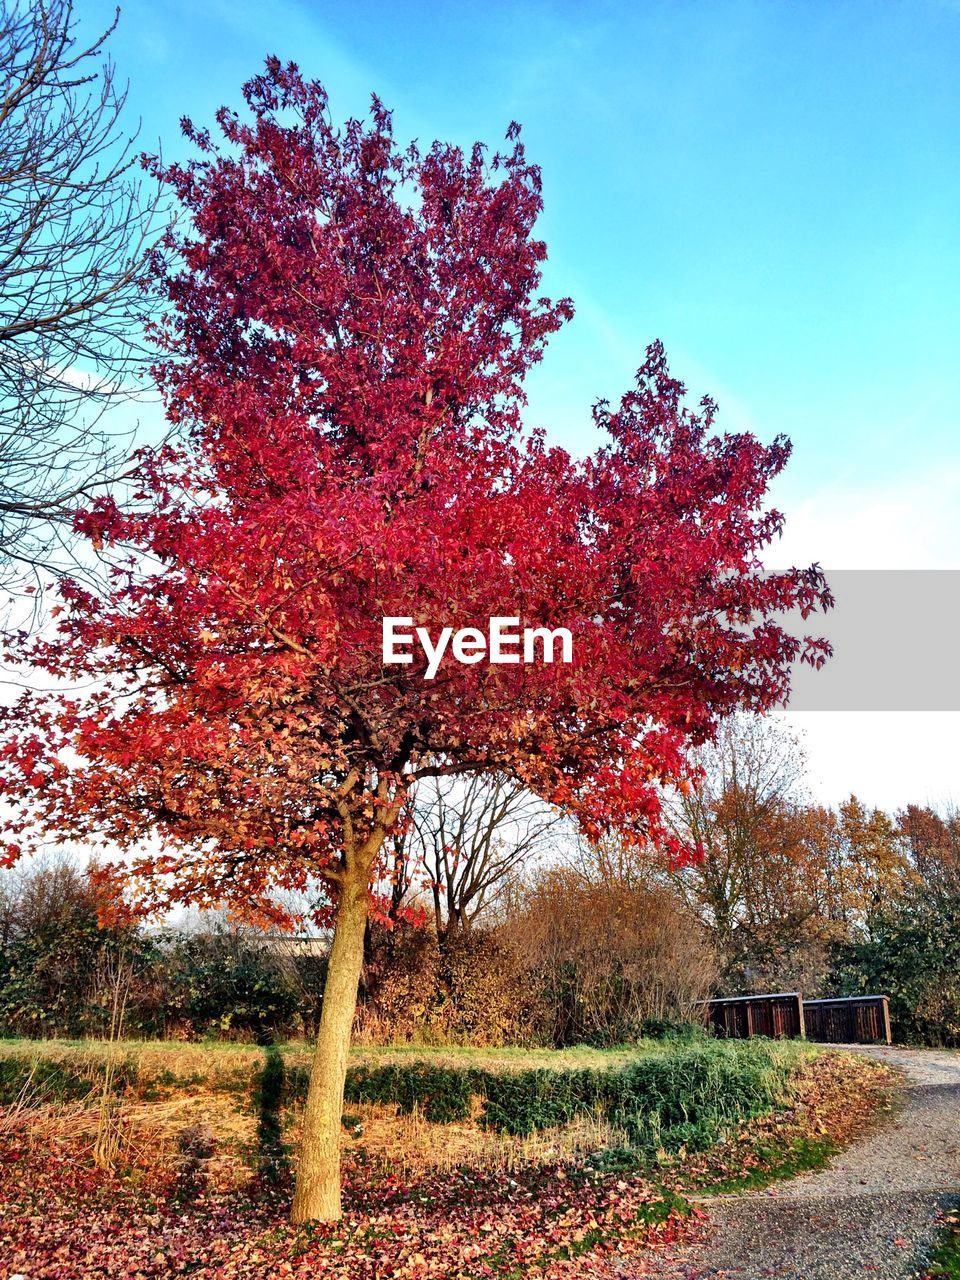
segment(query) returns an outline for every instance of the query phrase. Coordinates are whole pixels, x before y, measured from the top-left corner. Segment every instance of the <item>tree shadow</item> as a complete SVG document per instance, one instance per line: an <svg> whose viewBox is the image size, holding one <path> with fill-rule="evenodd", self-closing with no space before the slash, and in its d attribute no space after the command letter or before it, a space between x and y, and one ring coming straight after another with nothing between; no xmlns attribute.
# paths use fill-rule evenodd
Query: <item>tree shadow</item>
<svg viewBox="0 0 960 1280"><path fill-rule="evenodd" d="M286 1070L282 1055L275 1045L265 1047L263 1065L255 1095L258 1118L256 1137L256 1165L258 1178L263 1185L274 1187L289 1185L291 1175L290 1151L283 1137L283 1106L286 1089Z"/></svg>

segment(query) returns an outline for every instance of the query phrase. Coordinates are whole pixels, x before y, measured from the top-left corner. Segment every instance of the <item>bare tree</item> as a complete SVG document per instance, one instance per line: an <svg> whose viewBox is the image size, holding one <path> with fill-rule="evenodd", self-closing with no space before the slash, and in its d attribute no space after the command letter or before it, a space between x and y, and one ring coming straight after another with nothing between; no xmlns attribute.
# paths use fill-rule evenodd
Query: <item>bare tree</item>
<svg viewBox="0 0 960 1280"><path fill-rule="evenodd" d="M41 0L34 4L0 0L0 483L0 571L9 579L14 563L41 564L83 495L108 475L118 456L116 437L104 429L103 416L108 405L137 391L136 376L147 358L140 341L146 309L146 267L158 210L157 197L145 197L134 147L135 135L125 134L120 122L127 93L102 51L117 22L92 43L78 42L72 0Z"/></svg>
<svg viewBox="0 0 960 1280"><path fill-rule="evenodd" d="M539 850L545 850L548 837L559 821L557 814L540 799L502 775L477 775L464 782L428 781L418 789L410 828L402 854L404 875L409 882L411 866L422 865L431 884L437 933L468 930L478 915L492 904L520 870L521 864Z"/></svg>

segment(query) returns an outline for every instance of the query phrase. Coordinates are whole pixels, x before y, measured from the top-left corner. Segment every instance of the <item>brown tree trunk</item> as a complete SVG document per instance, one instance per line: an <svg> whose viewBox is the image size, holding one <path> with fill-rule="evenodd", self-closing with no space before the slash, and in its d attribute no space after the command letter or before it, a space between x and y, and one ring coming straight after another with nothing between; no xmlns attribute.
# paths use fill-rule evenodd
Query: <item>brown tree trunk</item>
<svg viewBox="0 0 960 1280"><path fill-rule="evenodd" d="M355 868L341 886L323 996L322 1009L304 1117L304 1125L291 1221L337 1221L341 1216L340 1146L345 1076L363 957L364 934L368 911L368 888L366 867Z"/></svg>

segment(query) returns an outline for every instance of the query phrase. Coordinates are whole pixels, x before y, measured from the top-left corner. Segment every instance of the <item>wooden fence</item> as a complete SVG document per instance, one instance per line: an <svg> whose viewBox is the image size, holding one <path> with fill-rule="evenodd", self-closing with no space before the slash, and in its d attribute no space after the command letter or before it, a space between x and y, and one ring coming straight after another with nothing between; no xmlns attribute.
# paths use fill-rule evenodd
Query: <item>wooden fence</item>
<svg viewBox="0 0 960 1280"><path fill-rule="evenodd" d="M879 995L847 998L808 1000L803 1002L807 1036L810 1040L826 1043L892 1043L888 996Z"/></svg>
<svg viewBox="0 0 960 1280"><path fill-rule="evenodd" d="M805 1035L804 1004L800 993L776 993L713 1000L706 1002L709 1019L715 1034L722 1037L746 1038L756 1034L774 1038L796 1038Z"/></svg>
<svg viewBox="0 0 960 1280"><path fill-rule="evenodd" d="M812 1041L828 1043L891 1043L889 1004L887 996L871 996L817 1000L805 1000L796 992L722 998L705 1002L709 1021L716 1036L741 1039L760 1034L772 1038L807 1038Z"/></svg>

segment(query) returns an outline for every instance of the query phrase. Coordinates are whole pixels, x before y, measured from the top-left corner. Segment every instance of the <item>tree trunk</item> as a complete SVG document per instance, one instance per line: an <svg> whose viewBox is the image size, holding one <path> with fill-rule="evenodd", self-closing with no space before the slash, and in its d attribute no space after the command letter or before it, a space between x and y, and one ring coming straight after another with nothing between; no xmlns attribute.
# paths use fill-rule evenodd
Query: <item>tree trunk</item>
<svg viewBox="0 0 960 1280"><path fill-rule="evenodd" d="M345 1076L363 957L364 934L368 911L368 886L366 877L355 874L342 884L335 920L335 927L324 989L320 1021L304 1117L302 1142L291 1219L296 1224L313 1220L333 1222L341 1218L340 1142Z"/></svg>

